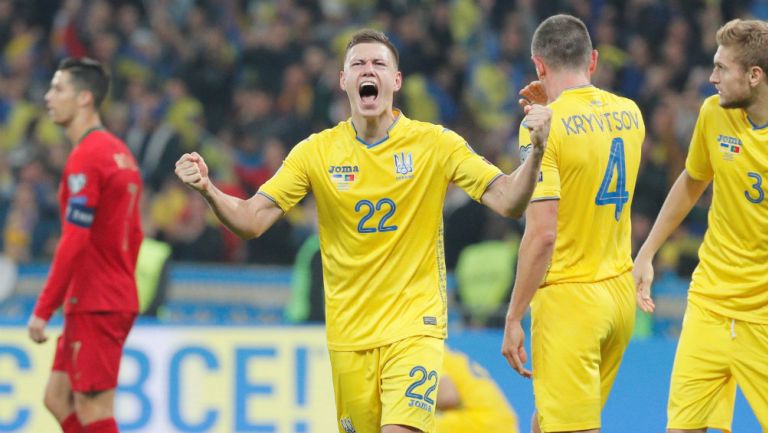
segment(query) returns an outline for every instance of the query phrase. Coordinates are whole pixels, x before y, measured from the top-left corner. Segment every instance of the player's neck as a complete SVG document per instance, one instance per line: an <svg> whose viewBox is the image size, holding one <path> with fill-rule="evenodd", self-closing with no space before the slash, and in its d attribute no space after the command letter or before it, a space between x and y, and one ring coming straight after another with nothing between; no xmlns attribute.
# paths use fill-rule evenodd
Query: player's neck
<svg viewBox="0 0 768 433"><path fill-rule="evenodd" d="M377 143L386 137L389 130L395 121L395 116L390 108L379 115L372 117L367 117L360 114L352 114L352 122L356 132L357 137L367 143Z"/></svg>
<svg viewBox="0 0 768 433"><path fill-rule="evenodd" d="M576 73L572 71L559 71L557 72L550 72L550 75L545 86L547 93L548 99L550 102L556 100L560 95L563 92L570 89L592 85L588 73Z"/></svg>
<svg viewBox="0 0 768 433"><path fill-rule="evenodd" d="M103 127L99 114L95 112L81 114L75 117L66 129L66 134L71 143L75 146L79 144L80 140L91 130L101 128Z"/></svg>
<svg viewBox="0 0 768 433"><path fill-rule="evenodd" d="M758 92L758 96L752 104L745 109L750 121L755 125L762 126L768 124L768 91ZM764 86L764 91L768 86Z"/></svg>

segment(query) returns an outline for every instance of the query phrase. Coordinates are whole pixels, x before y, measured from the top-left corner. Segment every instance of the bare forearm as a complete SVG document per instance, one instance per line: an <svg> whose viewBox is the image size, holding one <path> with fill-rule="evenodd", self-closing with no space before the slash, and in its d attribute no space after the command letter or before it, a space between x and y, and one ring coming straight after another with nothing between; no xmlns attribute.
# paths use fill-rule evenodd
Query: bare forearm
<svg viewBox="0 0 768 433"><path fill-rule="evenodd" d="M541 168L541 164L542 152L532 152L525 162L512 173L502 177L492 184L487 196L484 196L483 202L496 212L503 216L515 218L520 218L523 214L529 203L536 185Z"/></svg>
<svg viewBox="0 0 768 433"><path fill-rule="evenodd" d="M245 200L224 193L211 183L206 191L201 193L222 224L242 239L251 239L260 236L270 225L262 228L259 223L260 219L258 214L258 210L253 204L253 199Z"/></svg>
<svg viewBox="0 0 768 433"><path fill-rule="evenodd" d="M525 233L522 239L518 257L517 275L507 315L507 321L521 321L530 304L536 292L543 280L552 257L555 241L555 235L549 234L534 236L529 233Z"/></svg>
<svg viewBox="0 0 768 433"><path fill-rule="evenodd" d="M690 177L685 170L683 171L672 187L650 232L648 237L638 252L638 256L653 257L658 250L688 214L696 203L710 182L696 180Z"/></svg>

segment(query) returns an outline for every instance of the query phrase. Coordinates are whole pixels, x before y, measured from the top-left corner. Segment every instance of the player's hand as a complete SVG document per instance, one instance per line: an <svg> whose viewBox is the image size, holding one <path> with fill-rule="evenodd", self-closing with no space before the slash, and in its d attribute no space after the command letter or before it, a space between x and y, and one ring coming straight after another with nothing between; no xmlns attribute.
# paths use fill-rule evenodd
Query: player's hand
<svg viewBox="0 0 768 433"><path fill-rule="evenodd" d="M546 105L548 100L544 86L538 79L530 83L520 90L519 94L521 97L518 102L522 109L531 104Z"/></svg>
<svg viewBox="0 0 768 433"><path fill-rule="evenodd" d="M45 329L47 325L47 321L33 314L29 317L28 326L28 333L31 340L37 343L41 343L46 342L48 338L45 333Z"/></svg>
<svg viewBox="0 0 768 433"><path fill-rule="evenodd" d="M180 180L194 189L200 192L206 192L210 184L208 167L202 157L196 152L186 153L175 163L175 173Z"/></svg>
<svg viewBox="0 0 768 433"><path fill-rule="evenodd" d="M544 151L548 138L550 129L552 114L552 110L545 106L537 104L534 104L523 107L526 115L523 121L525 126L529 129L531 141L533 145L533 151L541 155Z"/></svg>
<svg viewBox="0 0 768 433"><path fill-rule="evenodd" d="M648 258L642 255L638 254L634 263L633 276L635 280L637 295L637 302L639 307L646 313L652 313L655 309L655 304L651 297L651 287L654 277L654 272L652 264L652 258Z"/></svg>
<svg viewBox="0 0 768 433"><path fill-rule="evenodd" d="M524 347L525 337L525 333L519 321L507 321L505 327L502 345L502 354L506 359L510 366L522 376L528 378L532 378L532 372L523 366L527 362L528 357Z"/></svg>

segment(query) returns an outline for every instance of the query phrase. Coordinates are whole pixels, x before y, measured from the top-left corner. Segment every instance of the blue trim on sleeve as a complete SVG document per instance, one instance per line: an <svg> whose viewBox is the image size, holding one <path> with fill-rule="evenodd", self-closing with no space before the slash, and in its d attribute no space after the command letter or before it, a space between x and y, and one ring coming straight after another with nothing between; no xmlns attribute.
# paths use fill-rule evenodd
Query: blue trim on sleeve
<svg viewBox="0 0 768 433"><path fill-rule="evenodd" d="M498 173L494 178L489 181L485 188L480 195L478 200L479 202L482 198L482 197L487 191L494 182L501 177L505 175L502 173Z"/></svg>
<svg viewBox="0 0 768 433"><path fill-rule="evenodd" d="M261 195L273 202L276 205L280 208L283 213L287 213L277 200L268 194L262 191L257 191L257 193L255 194Z"/></svg>
<svg viewBox="0 0 768 433"><path fill-rule="evenodd" d="M556 200L560 200L560 197L554 196L544 196L546 197L533 198L529 201L532 202L549 201Z"/></svg>

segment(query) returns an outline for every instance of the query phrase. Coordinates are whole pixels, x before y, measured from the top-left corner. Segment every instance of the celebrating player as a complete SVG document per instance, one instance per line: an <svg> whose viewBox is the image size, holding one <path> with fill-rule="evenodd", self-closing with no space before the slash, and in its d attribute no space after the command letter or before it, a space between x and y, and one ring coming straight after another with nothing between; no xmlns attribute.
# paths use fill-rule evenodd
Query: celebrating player
<svg viewBox="0 0 768 433"><path fill-rule="evenodd" d="M324 277L327 332L336 401L339 432L358 433L434 432L434 401L443 359L443 341L446 336L446 285L442 231L442 211L447 185L452 182L499 214L516 217L523 213L534 187L549 129L550 109L535 105L527 108L527 123L533 142L532 157L516 171L508 176L476 154L461 136L441 126L412 120L393 107L393 94L401 88L403 78L398 68L398 51L383 33L365 29L354 34L347 47L339 85L348 95L352 118L330 129L314 134L294 147L275 176L247 201L221 193L209 180L207 165L197 153L182 155L175 169L180 179L201 193L224 224L243 238L258 237L311 190L316 196Z"/></svg>
<svg viewBox="0 0 768 433"><path fill-rule="evenodd" d="M537 413L533 422L534 428L546 432L599 431L602 407L606 401L633 329L635 315L634 284L632 277L630 209L640 161L640 153L645 131L641 113L634 102L594 87L589 83L598 59L583 21L568 15L555 15L543 21L534 34L531 51L540 82L523 91L523 95L534 98L542 86L553 113L553 124L533 200L526 213L526 225L520 248L517 274L506 322L502 353L517 372L533 379ZM530 304L533 372L524 367L527 357L521 320ZM529 155L531 139L527 128L520 127L521 156Z"/></svg>

